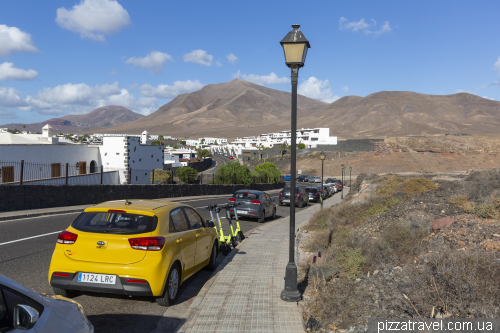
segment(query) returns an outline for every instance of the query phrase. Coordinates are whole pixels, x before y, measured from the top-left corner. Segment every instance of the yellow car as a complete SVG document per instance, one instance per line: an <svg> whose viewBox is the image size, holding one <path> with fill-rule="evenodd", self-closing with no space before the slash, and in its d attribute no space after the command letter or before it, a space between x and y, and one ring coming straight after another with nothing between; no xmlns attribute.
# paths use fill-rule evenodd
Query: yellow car
<svg viewBox="0 0 500 333"><path fill-rule="evenodd" d="M213 221L204 221L200 214L192 207L177 203L154 200L122 200L101 203L84 210L68 228L60 233L52 257L48 276L49 282L56 294L66 297L74 296L76 291L90 291L138 296L154 296L158 304L165 306L173 305L178 296L178 289L181 284L203 267L212 270L216 268L216 257L218 253L218 237Z"/></svg>

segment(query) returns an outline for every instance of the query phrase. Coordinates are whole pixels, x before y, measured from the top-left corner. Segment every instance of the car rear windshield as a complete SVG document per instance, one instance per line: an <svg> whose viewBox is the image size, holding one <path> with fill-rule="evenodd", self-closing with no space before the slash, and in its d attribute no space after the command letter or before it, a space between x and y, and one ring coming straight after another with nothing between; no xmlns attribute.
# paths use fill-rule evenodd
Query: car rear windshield
<svg viewBox="0 0 500 333"><path fill-rule="evenodd" d="M237 199L259 199L259 194L255 193L247 192L238 192L234 193L233 197Z"/></svg>
<svg viewBox="0 0 500 333"><path fill-rule="evenodd" d="M157 217L136 214L113 212L84 212L73 222L72 227L79 231L95 233L124 234L133 234L148 233L154 231L157 225Z"/></svg>
<svg viewBox="0 0 500 333"><path fill-rule="evenodd" d="M305 191L309 193L318 193L318 189L314 188L306 188Z"/></svg>

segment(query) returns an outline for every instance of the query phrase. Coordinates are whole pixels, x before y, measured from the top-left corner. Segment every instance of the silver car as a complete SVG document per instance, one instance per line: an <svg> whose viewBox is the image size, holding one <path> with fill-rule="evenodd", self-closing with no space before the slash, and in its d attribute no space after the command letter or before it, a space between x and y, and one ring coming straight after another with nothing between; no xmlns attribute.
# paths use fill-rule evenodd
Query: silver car
<svg viewBox="0 0 500 333"><path fill-rule="evenodd" d="M316 183L320 183L322 182L321 177L317 176L311 176L313 177L309 177L309 182L312 183L310 182Z"/></svg>
<svg viewBox="0 0 500 333"><path fill-rule="evenodd" d="M94 333L94 328L86 316L84 311L81 305L75 301L60 296L39 294L0 274L0 332L4 332L51 333Z"/></svg>
<svg viewBox="0 0 500 333"><path fill-rule="evenodd" d="M241 190L234 193L232 198L229 199L229 202L239 204L235 208L239 218L244 217L258 218L258 222L264 222L266 217L271 217L273 220L276 216L276 208L275 199L271 198L268 194L262 191L248 190ZM234 211L230 211L232 216L234 215Z"/></svg>

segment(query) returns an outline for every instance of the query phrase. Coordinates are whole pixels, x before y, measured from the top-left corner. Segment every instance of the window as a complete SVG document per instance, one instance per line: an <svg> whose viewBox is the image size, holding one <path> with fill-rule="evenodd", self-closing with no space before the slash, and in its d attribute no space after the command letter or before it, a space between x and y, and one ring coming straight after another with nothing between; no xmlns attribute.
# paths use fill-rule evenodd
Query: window
<svg viewBox="0 0 500 333"><path fill-rule="evenodd" d="M171 232L175 232L188 230L187 221L186 223L185 217L180 207L176 209L172 210L170 214L170 226L169 231Z"/></svg>
<svg viewBox="0 0 500 333"><path fill-rule="evenodd" d="M86 161L83 161L79 162L79 174L82 175L87 174Z"/></svg>
<svg viewBox="0 0 500 333"><path fill-rule="evenodd" d="M239 199L259 199L259 195L255 193L243 192L238 192L234 193L233 197Z"/></svg>
<svg viewBox="0 0 500 333"><path fill-rule="evenodd" d="M204 227L203 219L192 209L191 208L183 207L184 210L191 226L191 229L196 229Z"/></svg>
<svg viewBox="0 0 500 333"><path fill-rule="evenodd" d="M4 298L3 299L1 288L0 290L0 332L4 332L6 329L10 327L10 322L8 312Z"/></svg>
<svg viewBox="0 0 500 333"><path fill-rule="evenodd" d="M311 141L318 141L318 138L311 138Z"/></svg>
<svg viewBox="0 0 500 333"><path fill-rule="evenodd" d="M116 155L119 155L121 153L117 152Z"/></svg>
<svg viewBox="0 0 500 333"><path fill-rule="evenodd" d="M61 164L59 163L52 163L51 166L51 178L60 177L61 177Z"/></svg>
<svg viewBox="0 0 500 333"><path fill-rule="evenodd" d="M80 231L95 233L124 234L133 234L150 232L156 229L156 218L152 216L148 216L126 213L92 212L86 213L84 212L73 222L72 227Z"/></svg>
<svg viewBox="0 0 500 333"><path fill-rule="evenodd" d="M104 156L107 156L107 152L105 152Z"/></svg>

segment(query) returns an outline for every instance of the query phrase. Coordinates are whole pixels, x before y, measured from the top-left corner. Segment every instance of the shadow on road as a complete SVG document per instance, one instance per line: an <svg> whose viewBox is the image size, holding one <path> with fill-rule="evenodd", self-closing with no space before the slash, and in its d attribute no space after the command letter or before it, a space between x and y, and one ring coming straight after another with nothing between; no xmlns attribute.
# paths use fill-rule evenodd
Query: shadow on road
<svg viewBox="0 0 500 333"><path fill-rule="evenodd" d="M185 319L169 318L156 315L142 314L131 314L127 313L125 314L112 314L90 315L88 317L90 321L95 327L95 333L121 333L150 332L156 328L157 328L157 324L162 318L162 323L161 332L175 332L176 329L185 322ZM139 328L140 326L140 330L136 330Z"/></svg>

